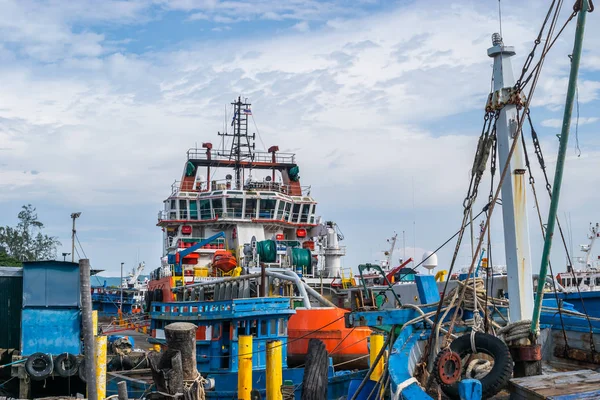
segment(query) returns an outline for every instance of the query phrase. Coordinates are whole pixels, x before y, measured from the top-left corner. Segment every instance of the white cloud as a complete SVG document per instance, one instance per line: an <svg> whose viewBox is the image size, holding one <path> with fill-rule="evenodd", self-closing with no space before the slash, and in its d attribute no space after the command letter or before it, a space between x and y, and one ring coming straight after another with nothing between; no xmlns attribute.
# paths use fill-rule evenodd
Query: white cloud
<svg viewBox="0 0 600 400"><path fill-rule="evenodd" d="M190 15L188 18L189 21L206 20L210 19L209 18L209 16L204 13L200 12L197 12Z"/></svg>
<svg viewBox="0 0 600 400"><path fill-rule="evenodd" d="M417 246L428 248L458 227L459 217L448 217L460 211L480 127L482 110L490 84L491 61L486 55L491 32L497 25L495 13L478 3L472 6L431 7L426 14L417 3L380 14L336 17L335 3L255 3L255 11L248 11L248 3L186 0L159 4L162 10L186 10L189 19L234 20L241 17L290 20L305 30L259 35L240 46L239 37L209 42L201 40L133 55L105 35L102 29L74 32L71 20L110 19L130 24L149 15L142 3L113 11L105 9L96 17L80 7L28 21L16 17L17 28L0 21L0 32L15 31L0 40L0 88L0 150L0 183L0 201L43 195L44 201L79 206L121 208L133 214L143 205L159 209L172 181L180 177L186 149L206 140L218 143L216 131L224 128L224 106L239 94L253 101L254 118L266 147L276 143L283 151L297 151L303 183L311 185L321 207L345 218L341 225L356 223L349 236L365 236L365 224L378 231L404 228L410 219L398 216L413 206L412 187L414 181L415 208L427 214L419 224L436 227L418 235ZM556 124L544 108L563 106L567 74L562 54L570 50L568 42L556 42L557 60L549 56L535 101L544 128ZM528 52L537 27L532 21L530 9L520 13L518 3L504 20L505 43L516 45L515 73ZM596 76L588 75L580 83L580 103L595 104L600 84ZM579 171L593 167L600 156L592 149ZM15 64L15 51L43 61ZM591 124L597 117L580 118L580 124ZM143 220L154 219L154 214L139 216ZM598 46L587 49L595 57ZM599 29L590 26L588 37ZM439 219L429 216L437 211Z"/></svg>
<svg viewBox="0 0 600 400"><path fill-rule="evenodd" d="M578 122L579 125L584 125L593 123L598 121L600 119L597 117L581 117L577 120L575 117L571 122L572 127ZM541 121L541 125L545 127L558 128L562 127L563 119L548 119Z"/></svg>
<svg viewBox="0 0 600 400"><path fill-rule="evenodd" d="M310 27L307 21L303 21L296 24L291 28L300 32L306 32L310 30Z"/></svg>

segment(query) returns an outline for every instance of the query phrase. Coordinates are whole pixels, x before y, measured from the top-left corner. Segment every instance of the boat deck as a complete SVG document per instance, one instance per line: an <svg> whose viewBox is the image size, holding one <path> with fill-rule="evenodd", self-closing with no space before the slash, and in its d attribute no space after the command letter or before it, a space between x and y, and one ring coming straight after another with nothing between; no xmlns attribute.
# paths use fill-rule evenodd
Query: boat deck
<svg viewBox="0 0 600 400"><path fill-rule="evenodd" d="M583 399L596 399L600 398L600 373L592 370L580 370L576 371L568 371L530 377L512 379L510 382L511 400L530 400L545 399L560 400Z"/></svg>

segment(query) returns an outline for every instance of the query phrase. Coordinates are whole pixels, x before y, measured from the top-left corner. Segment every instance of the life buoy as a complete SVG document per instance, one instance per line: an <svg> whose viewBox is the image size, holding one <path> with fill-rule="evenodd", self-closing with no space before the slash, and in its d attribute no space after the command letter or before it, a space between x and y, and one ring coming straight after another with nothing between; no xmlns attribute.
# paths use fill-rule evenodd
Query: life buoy
<svg viewBox="0 0 600 400"><path fill-rule="evenodd" d="M508 348L504 342L495 336L477 332L474 339L476 351L493 357L494 362L491 370L480 380L482 387L482 398L488 398L493 396L499 392L508 382L512 375L513 367L513 362ZM464 366L460 366L461 376L456 379L452 379L439 373L445 369L444 363L448 360L447 350L443 350L437 356L433 368L433 372L440 386L446 395L452 399L460 399L458 388L458 383L462 376L462 371ZM471 334L469 333L454 340L450 345L451 352L457 355L459 360L465 359L466 356L473 353L471 345ZM455 361L450 360L454 366L458 365Z"/></svg>
<svg viewBox="0 0 600 400"><path fill-rule="evenodd" d="M75 375L78 371L78 362L76 356L72 354L68 353L61 353L54 361L54 370L59 376L64 377L70 377Z"/></svg>
<svg viewBox="0 0 600 400"><path fill-rule="evenodd" d="M43 380L47 378L51 375L54 368L52 358L48 355L44 353L39 352L33 354L27 358L25 365L25 369L28 374L32 380Z"/></svg>

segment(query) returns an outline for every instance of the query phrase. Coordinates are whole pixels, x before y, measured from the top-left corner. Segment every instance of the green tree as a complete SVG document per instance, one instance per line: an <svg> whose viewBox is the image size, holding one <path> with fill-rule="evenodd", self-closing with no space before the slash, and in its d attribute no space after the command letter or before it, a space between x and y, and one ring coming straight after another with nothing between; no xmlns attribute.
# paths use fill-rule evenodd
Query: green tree
<svg viewBox="0 0 600 400"><path fill-rule="evenodd" d="M56 237L46 235L41 232L44 227L42 222L38 220L38 216L36 212L36 208L29 204L23 207L18 216L19 222L16 227L5 226L0 228L0 248L3 248L4 252L7 256L20 261L32 261L54 259L56 256L56 250L61 244Z"/></svg>

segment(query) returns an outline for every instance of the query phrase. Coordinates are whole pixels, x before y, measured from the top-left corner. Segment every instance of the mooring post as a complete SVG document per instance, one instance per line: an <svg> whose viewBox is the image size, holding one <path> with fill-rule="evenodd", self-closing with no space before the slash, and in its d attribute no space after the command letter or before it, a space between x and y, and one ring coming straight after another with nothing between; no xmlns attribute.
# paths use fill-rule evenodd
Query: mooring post
<svg viewBox="0 0 600 400"><path fill-rule="evenodd" d="M179 350L181 354L181 358L183 375L183 381L193 381L198 375L196 363L196 333L197 327L195 324L183 322L178 322L176 323L171 323L165 327L165 336L167 347L171 350Z"/></svg>
<svg viewBox="0 0 600 400"><path fill-rule="evenodd" d="M252 335L239 335L238 340L238 400L251 400L252 382L252 363L253 341Z"/></svg>
<svg viewBox="0 0 600 400"><path fill-rule="evenodd" d="M128 400L128 394L127 383L124 381L120 381L122 382L118 382L117 387L118 385L118 400Z"/></svg>
<svg viewBox="0 0 600 400"><path fill-rule="evenodd" d="M282 394L281 387L283 382L282 377L282 341L271 341L267 343L267 352L266 388L266 398L270 400L282 400Z"/></svg>
<svg viewBox="0 0 600 400"><path fill-rule="evenodd" d="M97 336L98 332L98 311L96 310L92 310L92 317L93 335L96 336Z"/></svg>
<svg viewBox="0 0 600 400"><path fill-rule="evenodd" d="M97 384L96 379L96 364L94 336L93 330L92 311L91 289L90 282L90 266L89 259L79 259L80 275L81 298L82 320L82 325L84 345L85 374L87 381L88 400L98 400Z"/></svg>
<svg viewBox="0 0 600 400"><path fill-rule="evenodd" d="M379 333L373 333L370 337L370 363L372 364L380 353L384 343L384 336ZM382 356L374 368L370 376L370 380L379 381L383 374L384 366L384 361Z"/></svg>
<svg viewBox="0 0 600 400"><path fill-rule="evenodd" d="M106 385L107 363L107 336L96 336L95 346L96 360L96 379L97 393L98 399L106 399Z"/></svg>

